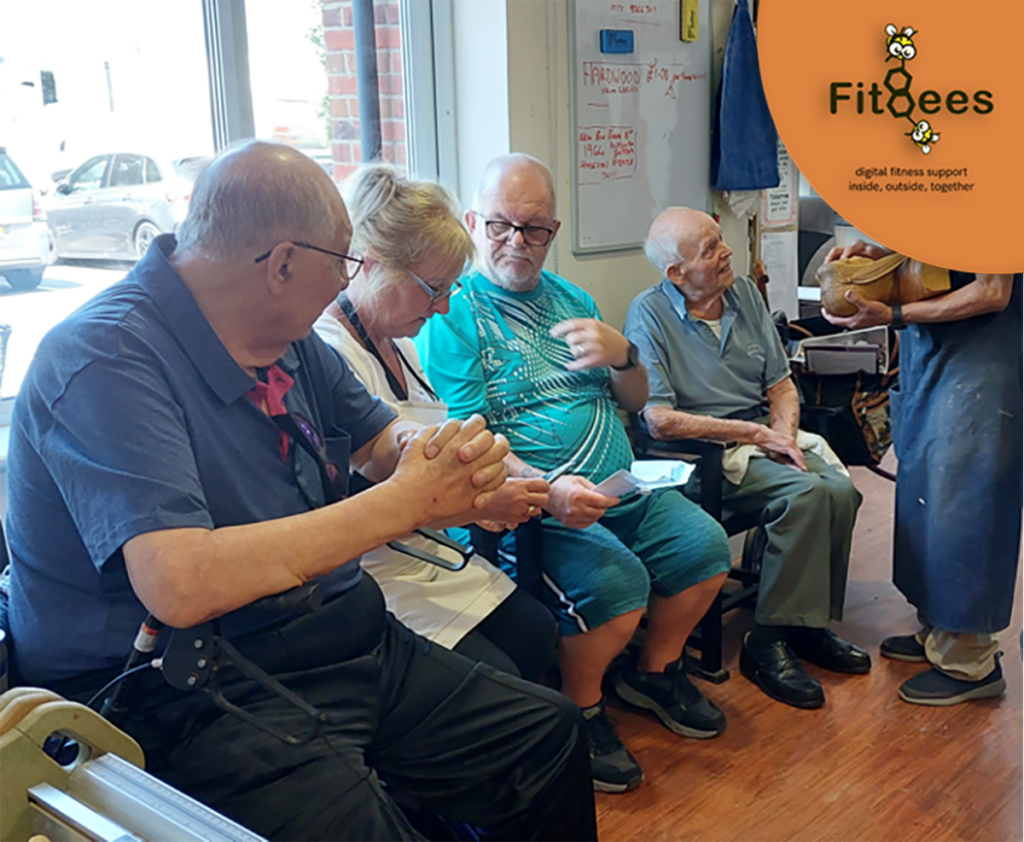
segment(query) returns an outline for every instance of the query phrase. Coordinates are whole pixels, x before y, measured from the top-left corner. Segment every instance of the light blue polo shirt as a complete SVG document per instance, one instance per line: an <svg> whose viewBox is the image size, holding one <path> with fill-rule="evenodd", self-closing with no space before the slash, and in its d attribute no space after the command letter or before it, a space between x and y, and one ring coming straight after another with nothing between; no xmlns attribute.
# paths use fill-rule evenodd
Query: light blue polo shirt
<svg viewBox="0 0 1024 842"><path fill-rule="evenodd" d="M255 382L231 357L168 259L176 243L171 235L162 235L125 279L107 289L50 331L39 346L15 403L9 452L7 532L12 557L11 622L19 669L28 683L44 684L90 671L122 666L146 611L132 589L121 549L130 538L153 531L189 527L208 529L255 523L302 513L323 503L324 491L314 459L294 444L282 459L277 425L246 396ZM291 345L277 364L295 380L283 400L287 411L303 415L322 435L330 461L339 462L381 432L396 416L367 392L339 356L314 334ZM227 635L240 634L282 618L241 609L221 618ZM321 578L325 596L339 593L359 582L359 564L352 561Z"/></svg>
<svg viewBox="0 0 1024 842"><path fill-rule="evenodd" d="M684 297L667 278L639 294L628 308L624 334L637 345L648 370L651 391L645 409L659 406L712 417L755 417L766 403L765 391L790 376L789 363L776 328L755 285L748 278L737 278L734 285L724 291L720 339L708 324L690 315Z"/></svg>

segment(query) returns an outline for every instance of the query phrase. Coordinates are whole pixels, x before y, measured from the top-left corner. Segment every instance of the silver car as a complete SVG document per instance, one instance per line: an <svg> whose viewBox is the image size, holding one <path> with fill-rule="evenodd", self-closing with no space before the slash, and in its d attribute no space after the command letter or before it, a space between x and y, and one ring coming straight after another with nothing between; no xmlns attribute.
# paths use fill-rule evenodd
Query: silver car
<svg viewBox="0 0 1024 842"><path fill-rule="evenodd" d="M45 216L39 201L27 179L8 154L4 147L0 146L0 274L15 290L32 290L40 284L49 256L49 242Z"/></svg>
<svg viewBox="0 0 1024 842"><path fill-rule="evenodd" d="M154 158L140 154L112 153L93 157L67 175L57 186L46 213L56 258L139 259L144 255L153 239L161 233L173 232L186 215L192 184L209 159L204 157L187 158L160 164Z"/></svg>

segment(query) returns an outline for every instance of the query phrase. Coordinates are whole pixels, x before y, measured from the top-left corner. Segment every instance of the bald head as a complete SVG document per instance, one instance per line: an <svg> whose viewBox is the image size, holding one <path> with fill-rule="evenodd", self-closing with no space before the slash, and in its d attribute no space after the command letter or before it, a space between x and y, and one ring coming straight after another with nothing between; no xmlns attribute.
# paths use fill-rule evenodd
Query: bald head
<svg viewBox="0 0 1024 842"><path fill-rule="evenodd" d="M699 242L701 234L710 226L717 226L712 217L705 213L684 207L673 207L662 212L652 223L645 245L645 252L648 259L663 275L669 266L682 262L692 257L693 250Z"/></svg>
<svg viewBox="0 0 1024 842"><path fill-rule="evenodd" d="M708 214L688 208L674 207L662 212L652 224L645 245L645 253L652 264L690 300L716 300L735 280L730 260L732 251L722 238L719 224Z"/></svg>
<svg viewBox="0 0 1024 842"><path fill-rule="evenodd" d="M487 165L479 183L474 200L474 207L480 210L492 194L503 194L525 187L535 193L538 188L546 194L548 206L547 213L552 219L555 214L555 192L552 178L547 166L537 159L524 153L512 153L495 158Z"/></svg>
<svg viewBox="0 0 1024 842"><path fill-rule="evenodd" d="M350 235L351 228L344 204L335 185L321 167L301 152L281 144L251 141L222 153L201 173L193 189L188 214L177 235L179 252L222 264L251 259L284 240L308 242L327 248Z"/></svg>
<svg viewBox="0 0 1024 842"><path fill-rule="evenodd" d="M506 289L522 292L533 289L539 281L545 260L560 224L555 218L555 194L550 172L542 162L528 155L517 153L495 158L486 168L480 182L474 204L475 210L467 214L466 221L476 247L478 269L493 283Z"/></svg>

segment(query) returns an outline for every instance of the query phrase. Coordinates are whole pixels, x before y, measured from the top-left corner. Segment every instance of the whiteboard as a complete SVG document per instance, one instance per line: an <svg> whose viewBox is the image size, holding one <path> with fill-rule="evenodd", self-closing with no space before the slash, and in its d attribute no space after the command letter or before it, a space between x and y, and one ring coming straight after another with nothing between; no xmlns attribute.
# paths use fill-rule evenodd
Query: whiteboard
<svg viewBox="0 0 1024 842"><path fill-rule="evenodd" d="M571 140L573 251L583 253L630 249L642 245L652 220L667 207L681 205L707 210L712 206L709 186L712 43L709 0L699 0L699 36L695 42L683 42L680 37L680 0L645 2L613 2L609 0L573 0L570 11L570 105L574 136ZM632 30L634 51L628 54L601 53L601 29Z"/></svg>

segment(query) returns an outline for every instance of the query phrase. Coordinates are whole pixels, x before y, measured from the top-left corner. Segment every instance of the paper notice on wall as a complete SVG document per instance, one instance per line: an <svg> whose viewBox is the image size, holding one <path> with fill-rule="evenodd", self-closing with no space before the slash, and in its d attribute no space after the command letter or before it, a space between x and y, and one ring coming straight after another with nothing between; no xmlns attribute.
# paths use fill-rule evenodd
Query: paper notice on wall
<svg viewBox="0 0 1024 842"><path fill-rule="evenodd" d="M799 174L780 138L777 149L780 182L778 187L765 189L762 208L761 223L763 228L776 228L795 225L797 221L798 188Z"/></svg>
<svg viewBox="0 0 1024 842"><path fill-rule="evenodd" d="M791 321L799 317L798 289L798 231L766 231L761 237L761 257L769 280L767 286L770 311L784 310Z"/></svg>

